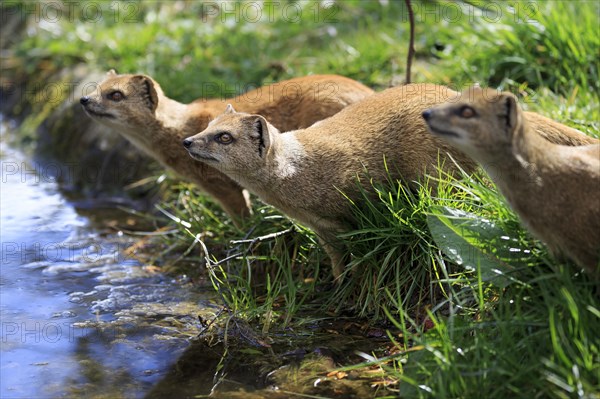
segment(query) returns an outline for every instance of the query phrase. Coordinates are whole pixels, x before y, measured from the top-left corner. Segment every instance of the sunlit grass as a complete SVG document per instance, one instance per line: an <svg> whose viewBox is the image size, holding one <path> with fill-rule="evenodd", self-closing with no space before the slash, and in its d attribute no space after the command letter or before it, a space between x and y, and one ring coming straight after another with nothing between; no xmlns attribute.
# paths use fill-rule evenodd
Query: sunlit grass
<svg viewBox="0 0 600 399"><path fill-rule="evenodd" d="M442 277L438 282L445 287L446 299L438 304L439 311L428 313L433 327L426 332L402 306L387 312L404 331L404 338L410 338L411 345L424 347L418 356L409 356L400 372L388 370L401 381L401 391L410 397L479 397L500 398L508 396L573 397L578 385L582 398L598 392L599 376L598 356L599 342L594 332L600 327L597 282L573 265L554 260L519 224L500 198L484 181L468 179L452 186L466 193L467 200L458 206L454 198L438 199L438 204L447 207L431 206L430 215L437 218L446 216L448 209L468 208L484 210L466 219L459 217L449 223L462 227L463 235L453 237L434 235L437 245L469 236L469 244L442 245L446 256L456 259L456 253L464 260L463 266L474 265L469 271ZM485 236L494 231L493 240ZM405 341L399 349L406 349Z"/></svg>
<svg viewBox="0 0 600 399"><path fill-rule="evenodd" d="M446 69L446 75L452 76L455 83L479 81L494 87L502 86L509 82L526 83L528 87L536 90L542 87L547 87L560 94L568 93L578 86L585 92L589 91L598 96L600 92L598 76L599 65L597 50L600 46L600 36L598 32L599 4L595 2L541 1L535 2L518 1L510 3L492 2L477 7L467 2L459 3L465 13L443 19L433 27L435 34L425 36L434 54L444 61L440 66ZM453 7L447 2L439 2L438 6L449 14Z"/></svg>

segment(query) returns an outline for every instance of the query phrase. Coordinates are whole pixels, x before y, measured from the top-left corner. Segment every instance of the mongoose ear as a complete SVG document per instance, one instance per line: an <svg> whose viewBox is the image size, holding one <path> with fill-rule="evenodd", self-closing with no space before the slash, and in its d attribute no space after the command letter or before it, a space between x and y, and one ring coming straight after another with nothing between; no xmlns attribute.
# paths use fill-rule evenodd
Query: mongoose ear
<svg viewBox="0 0 600 399"><path fill-rule="evenodd" d="M117 74L117 71L114 69L110 69L107 73L106 75L109 77L114 76L118 75Z"/></svg>
<svg viewBox="0 0 600 399"><path fill-rule="evenodd" d="M258 153L261 158L266 157L270 149L271 141L270 133L267 122L262 116L258 115L250 115L251 131L251 137L257 140L257 149Z"/></svg>
<svg viewBox="0 0 600 399"><path fill-rule="evenodd" d="M227 104L227 105L226 109L224 113L227 114L231 114L236 113L235 109L233 108L232 104Z"/></svg>
<svg viewBox="0 0 600 399"><path fill-rule="evenodd" d="M140 91L140 94L146 103L149 109L153 112L155 111L158 105L158 95L153 80L147 76L143 75L137 75L132 78L136 85L136 89Z"/></svg>
<svg viewBox="0 0 600 399"><path fill-rule="evenodd" d="M511 134L520 126L521 120L521 112L519 107L518 102L515 96L509 93L504 93L501 98L502 103L505 109L505 117L506 129L507 133Z"/></svg>

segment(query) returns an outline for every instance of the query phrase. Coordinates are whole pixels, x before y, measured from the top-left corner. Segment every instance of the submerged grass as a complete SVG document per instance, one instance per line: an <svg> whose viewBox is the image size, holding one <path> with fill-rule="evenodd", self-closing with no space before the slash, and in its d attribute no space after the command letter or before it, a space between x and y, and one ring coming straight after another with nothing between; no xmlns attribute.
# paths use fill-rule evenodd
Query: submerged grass
<svg viewBox="0 0 600 399"><path fill-rule="evenodd" d="M600 393L600 309L598 284L570 263L552 258L540 242L532 238L486 176L462 176L459 180L443 175L433 177L437 191L410 191L397 182L361 182L369 190L355 206L357 229L342 235L352 254L342 286L333 285L329 264L313 233L255 200L255 213L240 229L232 224L218 208L189 185L173 183L160 208L176 233L161 234L166 254L178 253L178 257L164 256L165 270L208 278L227 308L235 315L257 323L265 334L302 321L299 314L320 318L345 314L390 324L390 357L377 361L388 383L372 396L460 398L551 397L598 397ZM292 3L302 16L285 15L276 3L263 3L272 9L273 19L250 20L233 11L214 10L205 2L151 2L101 3L110 16L111 4L136 6L129 23L109 17L95 23L74 23L61 19L58 30L42 27L17 46L16 54L31 71L54 63L56 68L86 62L104 70L115 66L120 72L145 72L158 79L168 96L186 102L201 96L234 95L252 86L310 73L336 73L349 76L379 89L399 80L397 74L402 74L407 44L407 15L401 1L338 1ZM596 2L435 2L415 2L417 59L414 68L414 81L430 81L462 88L475 82L518 93L525 107L572 126L592 136L600 137L598 54L600 39L598 27L600 5ZM232 2L230 10L253 2Z"/></svg>

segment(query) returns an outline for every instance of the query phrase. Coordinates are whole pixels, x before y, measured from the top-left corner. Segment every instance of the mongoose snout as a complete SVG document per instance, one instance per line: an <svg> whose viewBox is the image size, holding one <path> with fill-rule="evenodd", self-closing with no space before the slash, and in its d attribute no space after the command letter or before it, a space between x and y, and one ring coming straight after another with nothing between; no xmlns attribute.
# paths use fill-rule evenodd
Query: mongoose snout
<svg viewBox="0 0 600 399"><path fill-rule="evenodd" d="M109 112L99 103L95 101L89 96L82 96L79 101L82 106L84 110L90 117L95 118L99 118L99 120L114 119L117 117L110 112Z"/></svg>

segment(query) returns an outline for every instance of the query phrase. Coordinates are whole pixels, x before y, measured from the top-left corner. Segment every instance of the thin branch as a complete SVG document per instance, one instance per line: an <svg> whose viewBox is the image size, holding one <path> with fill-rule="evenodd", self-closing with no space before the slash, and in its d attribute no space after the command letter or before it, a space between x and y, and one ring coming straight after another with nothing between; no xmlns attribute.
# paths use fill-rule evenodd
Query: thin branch
<svg viewBox="0 0 600 399"><path fill-rule="evenodd" d="M405 84L411 83L411 69L415 51L414 46L414 32L415 28L414 19L414 15L412 7L410 0L404 0L408 11L410 27L410 33L408 53L407 60L406 73Z"/></svg>
<svg viewBox="0 0 600 399"><path fill-rule="evenodd" d="M257 242L260 242L275 238L280 236L288 234L294 231L294 226L293 226L288 229L263 236L258 237L251 239L237 240L233 240L229 242L232 244L250 243L253 244Z"/></svg>
<svg viewBox="0 0 600 399"><path fill-rule="evenodd" d="M197 234L195 237L195 241L200 245L204 254L205 259L207 268L210 269L211 274L215 264L210 260L210 255L206 246L204 242L200 239L201 235ZM232 312L226 301L224 294L222 293L220 284L217 284L217 291L223 303L223 307L230 313Z"/></svg>
<svg viewBox="0 0 600 399"><path fill-rule="evenodd" d="M246 252L238 252L236 253L218 261L216 263L212 263L211 267L212 266L217 266L227 262L231 260L239 257L245 255Z"/></svg>

